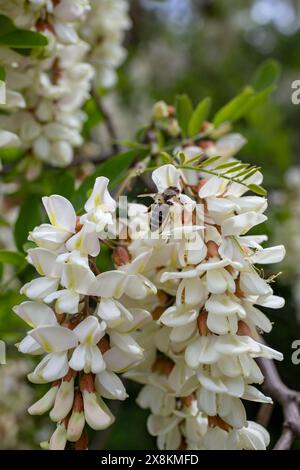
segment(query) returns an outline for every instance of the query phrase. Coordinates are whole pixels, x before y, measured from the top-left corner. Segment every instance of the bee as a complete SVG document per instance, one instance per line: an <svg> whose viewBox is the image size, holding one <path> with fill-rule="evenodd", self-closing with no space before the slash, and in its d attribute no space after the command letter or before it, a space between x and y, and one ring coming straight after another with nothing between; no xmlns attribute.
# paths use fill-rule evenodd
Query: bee
<svg viewBox="0 0 300 470"><path fill-rule="evenodd" d="M141 195L141 197L152 197L154 201L151 205L148 210L150 213L150 227L151 233L160 230L166 223L168 219L171 206L180 200L178 198L180 191L177 187L170 186L162 192L158 193L152 194Z"/></svg>

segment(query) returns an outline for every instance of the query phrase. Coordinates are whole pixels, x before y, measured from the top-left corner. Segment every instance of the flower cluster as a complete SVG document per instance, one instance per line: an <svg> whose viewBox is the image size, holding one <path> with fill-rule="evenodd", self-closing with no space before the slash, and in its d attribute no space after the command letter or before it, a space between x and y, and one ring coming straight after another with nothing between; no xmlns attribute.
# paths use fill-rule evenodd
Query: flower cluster
<svg viewBox="0 0 300 470"><path fill-rule="evenodd" d="M158 438L158 448L166 449L265 449L269 442L268 432L256 423L248 421L242 399L269 404L272 400L254 386L262 383L264 378L255 360L258 356L282 360L282 355L264 344L258 334L271 331L272 323L258 307L281 308L284 300L274 295L271 286L274 276L266 280L257 265L272 264L281 261L286 253L282 245L264 249L265 235L247 235L249 230L265 221L266 198L245 194L250 184L259 187L263 176L256 169L240 181L233 171L232 179L222 176L222 171L203 174L166 164L156 169L151 176L157 190L151 208L136 202L129 204L127 220L119 210L119 232L117 237L115 222L116 203L107 190L108 178L99 177L85 206L85 213L78 217L69 201L58 195L42 198L51 223L35 227L28 238L37 245L28 251L28 259L41 276L27 283L20 291L30 299L15 308L15 312L32 328L18 347L22 353L46 354L28 378L35 383L51 382L51 387L44 397L29 409L30 414L40 414L50 410L50 418L58 424L49 442L42 445L51 449L61 449L74 444L76 449L87 448L85 423L96 430L106 429L113 421L113 417L102 398L125 400L126 392L117 373L124 373L128 377L145 385L138 397L139 406L152 410L147 424L149 432ZM103 242L112 250L112 259L117 269L100 273L96 266Z"/></svg>
<svg viewBox="0 0 300 470"><path fill-rule="evenodd" d="M127 0L90 0L91 9L81 29L81 36L91 47L88 57L88 61L93 67L95 71L95 77L94 81L96 87L106 88L114 86L117 78L116 70L122 63L126 56L126 51L122 45L125 31L131 26L131 22L128 13L129 4Z"/></svg>
<svg viewBox="0 0 300 470"><path fill-rule="evenodd" d="M29 155L54 166L63 167L70 164L74 156L74 149L83 143L81 132L85 117L82 107L89 95L94 76L97 84L110 87L115 81L115 69L123 60L125 53L121 45L124 30L131 25L127 15L127 3L122 1L57 0L23 1L17 2L0 1L0 13L9 16L18 27L23 27L40 32L48 38L48 44L44 49L33 52L28 56L21 55L8 48L0 48L0 62L6 68L8 89L5 109L11 111L10 115L1 116L0 124L3 129L17 134L21 141L22 147Z"/></svg>
<svg viewBox="0 0 300 470"><path fill-rule="evenodd" d="M66 166L73 160L73 148L82 144L81 131L84 117L81 110L82 105L89 95L90 83L93 76L93 68L84 60L89 46L81 40L77 34L78 22L85 14L89 7L89 0L62 0L58 2L53 1L29 2L0 2L0 13L9 15L18 26L29 28L43 33L48 38L48 46L40 53L32 53L29 57L20 55L9 49L1 49L1 60L7 71L7 79L8 85L13 91L12 96L8 96L8 104L13 99L13 107L19 110L9 116L1 118L1 125L14 132L20 137L24 150L41 160L56 166Z"/></svg>
<svg viewBox="0 0 300 470"><path fill-rule="evenodd" d="M145 350L145 362L125 375L145 385L138 398L139 405L152 411L147 424L149 432L158 438L158 448L163 449L265 449L269 442L268 433L259 425L248 421L242 399L270 404L271 399L265 396L252 384L261 384L264 378L255 360L258 356L282 360L282 355L261 342L258 332L269 332L272 327L271 323L258 307L281 308L284 300L274 295L270 284L273 278L263 279L263 273L255 266L282 261L285 251L283 246L263 248L262 244L267 238L263 235L246 235L250 229L266 220L265 211L267 203L264 197L245 195L247 187L219 176L204 178L196 174L197 181L189 182L186 174L171 165L165 165L153 172L153 180L161 194L171 188L177 188L178 193L173 207L182 206L186 223L182 225L183 216L178 218L175 211L162 226L162 236L154 240L146 240L143 234L131 240L128 249L133 256L140 256L150 251L152 254L145 268L146 276L156 285L158 293L152 296L152 315L156 322L145 326L140 335L140 342ZM135 203L133 208L141 220L146 214L145 207ZM260 184L262 179L261 173L257 171L247 179L254 184Z"/></svg>
<svg viewBox="0 0 300 470"><path fill-rule="evenodd" d="M58 425L50 440L42 446L52 449L64 449L66 445L80 449L87 448L85 427L86 423L95 430L106 429L115 419L102 398L122 400L126 399L126 391L117 374L141 362L144 352L134 338L133 332L152 318L146 309L138 307L127 307L125 302L138 302L149 294L156 294L156 288L142 273L150 254L128 258L126 250L120 246L114 249L114 258L117 269L100 273L97 264L102 243L113 226L113 215L116 209L116 203L107 190L108 180L104 177L99 177L85 206L85 213L78 218L69 200L55 194L42 200L50 221L37 227L30 233L29 240L35 243L36 247L28 250L28 260L40 275L22 287L21 292L30 299L14 308L15 313L32 328L18 346L19 352L44 356L28 378L33 383L51 383L49 390L40 400L29 408L30 414L37 415L50 411L50 418Z"/></svg>

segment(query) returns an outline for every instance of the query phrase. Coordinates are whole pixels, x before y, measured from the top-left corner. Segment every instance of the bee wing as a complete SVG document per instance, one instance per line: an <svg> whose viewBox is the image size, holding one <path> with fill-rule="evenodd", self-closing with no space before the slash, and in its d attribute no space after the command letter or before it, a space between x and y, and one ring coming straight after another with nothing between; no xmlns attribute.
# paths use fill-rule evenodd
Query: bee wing
<svg viewBox="0 0 300 470"><path fill-rule="evenodd" d="M136 197L140 198L144 197L142 198L149 197L150 197L154 199L156 195L156 193L150 193L146 194L141 194Z"/></svg>
<svg viewBox="0 0 300 470"><path fill-rule="evenodd" d="M165 224L168 218L169 213L170 209L170 205L166 204L154 204L151 211L150 224L150 230L153 232L158 230L162 228Z"/></svg>

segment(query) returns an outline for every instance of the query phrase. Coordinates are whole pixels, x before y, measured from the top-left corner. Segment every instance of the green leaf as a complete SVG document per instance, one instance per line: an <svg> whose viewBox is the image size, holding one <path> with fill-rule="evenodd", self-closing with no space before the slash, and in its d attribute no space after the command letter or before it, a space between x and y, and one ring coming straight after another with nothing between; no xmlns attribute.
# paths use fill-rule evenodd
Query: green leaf
<svg viewBox="0 0 300 470"><path fill-rule="evenodd" d="M40 208L40 197L36 195L29 195L25 200L20 210L14 229L14 237L16 245L19 251L23 251L23 246L27 240L28 235L31 230L36 226L40 224L41 219Z"/></svg>
<svg viewBox="0 0 300 470"><path fill-rule="evenodd" d="M261 105L265 104L267 100L270 95L274 90L274 86L272 85L267 88L255 94L249 102L247 107L245 111L245 115L252 111L255 111L256 108L260 108Z"/></svg>
<svg viewBox="0 0 300 470"><path fill-rule="evenodd" d="M233 122L242 117L248 109L248 104L249 106L250 101L254 95L254 90L250 87L246 87L243 91L218 111L213 120L216 127L227 121Z"/></svg>
<svg viewBox="0 0 300 470"><path fill-rule="evenodd" d="M26 265L26 261L23 253L18 252L14 251L0 250L0 263L13 265L19 267Z"/></svg>
<svg viewBox="0 0 300 470"><path fill-rule="evenodd" d="M242 182L248 179L258 171L259 171L259 168L257 167L255 167L248 172L247 173L241 180Z"/></svg>
<svg viewBox="0 0 300 470"><path fill-rule="evenodd" d="M234 166L236 166L240 163L237 161L233 162L231 162L224 164L218 166L214 168L214 170L218 170L230 168Z"/></svg>
<svg viewBox="0 0 300 470"><path fill-rule="evenodd" d="M255 193L259 195L264 196L268 193L267 192L262 186L254 184L249 184L248 186L249 190L250 190Z"/></svg>
<svg viewBox="0 0 300 470"><path fill-rule="evenodd" d="M5 81L6 76L6 72L4 67L2 66L0 66L0 81Z"/></svg>
<svg viewBox="0 0 300 470"><path fill-rule="evenodd" d="M25 333L25 325L21 319L16 315L12 311L13 306L19 304L26 298L14 290L6 290L0 295L0 313L1 335L1 339L14 341L21 340L21 336Z"/></svg>
<svg viewBox="0 0 300 470"><path fill-rule="evenodd" d="M227 174L225 175L232 173L234 173L240 170L244 170L244 169L249 167L249 164L239 164L234 167L230 168L226 171L223 173L221 174Z"/></svg>
<svg viewBox="0 0 300 470"><path fill-rule="evenodd" d="M16 49L24 49L47 46L48 42L47 38L42 34L37 32L18 29L16 29L6 34L0 36L0 45Z"/></svg>
<svg viewBox="0 0 300 470"><path fill-rule="evenodd" d="M220 156L214 156L212 157L211 157L205 160L198 165L198 168L204 167L220 159L222 157Z"/></svg>
<svg viewBox="0 0 300 470"><path fill-rule="evenodd" d="M189 123L188 128L188 132L190 136L193 136L199 133L202 125L204 121L207 117L211 106L211 99L210 97L206 97L198 104L191 117Z"/></svg>
<svg viewBox="0 0 300 470"><path fill-rule="evenodd" d="M83 133L86 138L88 138L90 134L90 133L94 127L103 121L103 116L100 111L99 108L96 103L95 99L91 98L86 103L85 102L84 109L85 114L86 112L87 118L84 123L83 129Z"/></svg>
<svg viewBox="0 0 300 470"><path fill-rule="evenodd" d="M6 35L7 34L15 30L16 30L16 28L12 20L8 17L4 15L0 15L0 36Z"/></svg>
<svg viewBox="0 0 300 470"><path fill-rule="evenodd" d="M75 181L73 175L67 172L59 172L58 174L54 174L50 181L49 182L51 185L50 194L54 193L70 199L72 198L75 190Z"/></svg>
<svg viewBox="0 0 300 470"><path fill-rule="evenodd" d="M182 165L186 164L185 163L186 158L184 153L183 152L179 152L178 156L179 158L180 164Z"/></svg>
<svg viewBox="0 0 300 470"><path fill-rule="evenodd" d="M160 162L162 162L162 164L169 164L173 162L173 158L169 153L165 152L161 152L159 155Z"/></svg>
<svg viewBox="0 0 300 470"><path fill-rule="evenodd" d="M281 71L280 64L276 60L272 59L268 59L260 66L255 75L253 83L253 86L256 91L261 91L273 85L278 81Z"/></svg>
<svg viewBox="0 0 300 470"><path fill-rule="evenodd" d="M134 160L139 154L136 150L130 150L130 151L119 154L111 158L98 166L96 171L91 175L87 178L84 181L74 195L72 202L74 206L77 211L83 208L86 201L89 190L91 190L94 184L96 177L100 176L104 176L110 179L110 189L114 188L118 183L131 164Z"/></svg>
<svg viewBox="0 0 300 470"><path fill-rule="evenodd" d="M193 111L193 107L191 102L188 96L186 95L178 95L176 98L175 104L176 110L176 115L177 119L182 131L183 135L186 136L188 135L188 130L189 122L191 118Z"/></svg>

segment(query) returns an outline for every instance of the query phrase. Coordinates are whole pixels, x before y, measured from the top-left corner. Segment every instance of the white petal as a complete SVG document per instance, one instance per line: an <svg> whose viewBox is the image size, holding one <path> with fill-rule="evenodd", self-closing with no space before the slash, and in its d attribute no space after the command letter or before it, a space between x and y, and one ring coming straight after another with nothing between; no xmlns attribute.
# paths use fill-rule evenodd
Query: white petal
<svg viewBox="0 0 300 470"><path fill-rule="evenodd" d="M222 223L222 232L223 236L229 236L245 234L247 232L253 227L263 222L268 219L265 215L254 212L246 212L248 213L241 214L230 218L226 220Z"/></svg>
<svg viewBox="0 0 300 470"><path fill-rule="evenodd" d="M44 351L39 344L32 337L27 334L24 338L20 343L16 345L21 353L26 354L39 355L44 353Z"/></svg>
<svg viewBox="0 0 300 470"><path fill-rule="evenodd" d="M242 398L246 400L258 402L263 403L268 403L272 404L273 402L271 398L266 396L253 386L249 385L247 385L245 389L245 391Z"/></svg>
<svg viewBox="0 0 300 470"><path fill-rule="evenodd" d="M78 342L76 335L74 332L66 328L59 326L41 326L29 332L30 336L32 336L43 348L47 352L61 352L76 347Z"/></svg>
<svg viewBox="0 0 300 470"><path fill-rule="evenodd" d="M46 276L52 278L56 278L60 277L61 271L61 266L57 262L57 254L49 250L42 248L36 248L28 250L28 260L36 269L41 276Z"/></svg>
<svg viewBox="0 0 300 470"><path fill-rule="evenodd" d="M88 344L96 345L105 333L105 328L106 326L104 322L100 324L98 320L95 316L90 316L86 318L73 330L76 335L81 343L90 343Z"/></svg>
<svg viewBox="0 0 300 470"><path fill-rule="evenodd" d="M56 317L52 309L46 305L40 302L26 301L17 306L13 308L13 311L29 325L30 327L35 328L42 325L56 325L57 323Z"/></svg>
<svg viewBox="0 0 300 470"><path fill-rule="evenodd" d="M201 363L206 364L211 364L217 361L219 357L219 354L215 347L216 338L212 336L208 337L199 337L193 342L187 346L185 353L185 360L189 367L193 368L197 368Z"/></svg>
<svg viewBox="0 0 300 470"><path fill-rule="evenodd" d="M85 418L87 423L92 429L97 430L101 430L105 429L111 425L115 421L113 416L105 404L101 399L97 397L95 393L90 393L86 391L83 391L84 410Z"/></svg>
<svg viewBox="0 0 300 470"><path fill-rule="evenodd" d="M240 272L240 287L245 294L262 295L267 295L272 293L272 290L265 280L260 277L255 271L251 272Z"/></svg>
<svg viewBox="0 0 300 470"><path fill-rule="evenodd" d="M161 192L170 187L175 187L179 188L180 172L172 165L168 164L160 167L153 171L152 175L152 179L157 188L158 192Z"/></svg>
<svg viewBox="0 0 300 470"><path fill-rule="evenodd" d="M28 238L32 241L36 243L39 247L45 248L51 250L56 250L60 248L63 243L67 240L71 233L65 230L55 227L50 224L43 224L33 229Z"/></svg>
<svg viewBox="0 0 300 470"><path fill-rule="evenodd" d="M193 305L199 304L203 302L205 298L205 289L202 281L199 276L198 278L188 279L183 279L180 284L177 291L176 297L176 301L179 306L182 303Z"/></svg>
<svg viewBox="0 0 300 470"><path fill-rule="evenodd" d="M87 254L91 256L95 257L99 254L100 248L100 243L96 232L96 228L95 224L88 221L86 221L80 231L78 232L67 241L66 246L69 251L78 250L81 254L85 255Z"/></svg>
<svg viewBox="0 0 300 470"><path fill-rule="evenodd" d="M126 392L125 388L122 382L118 376L112 372L106 370L97 374L95 380L95 386L98 393L105 398L110 399L125 400L128 396Z"/></svg>
<svg viewBox="0 0 300 470"><path fill-rule="evenodd" d="M48 215L50 221L53 226L60 228L72 233L75 231L76 221L76 214L72 205L67 199L59 195L54 195L42 198L43 203Z"/></svg>
<svg viewBox="0 0 300 470"><path fill-rule="evenodd" d="M51 303L53 300L58 299L55 303L55 309L57 313L65 313L74 314L78 312L80 296L79 294L71 290L66 289L62 289L46 297L44 300L47 303Z"/></svg>
<svg viewBox="0 0 300 470"><path fill-rule="evenodd" d="M92 193L85 205L86 212L88 212L94 208L98 206L102 207L105 211L114 211L116 207L116 203L109 193L107 189L109 182L108 178L101 176L103 177L97 177L94 186Z"/></svg>
<svg viewBox="0 0 300 470"><path fill-rule="evenodd" d="M96 277L93 287L93 291L97 296L107 298L118 298L122 296L124 292L127 280L127 276L126 273L119 271L109 271L102 273Z"/></svg>
<svg viewBox="0 0 300 470"><path fill-rule="evenodd" d="M47 296L53 293L57 289L59 282L57 279L50 279L46 277L39 277L24 285L20 291L21 293L26 295L29 299L42 300Z"/></svg>
<svg viewBox="0 0 300 470"><path fill-rule="evenodd" d="M58 385L56 386L52 386L41 399L36 402L28 408L28 413L31 415L42 415L51 409L55 401L55 398L59 387Z"/></svg>
<svg viewBox="0 0 300 470"><path fill-rule="evenodd" d="M206 198L210 197L215 196L218 194L221 194L226 187L227 183L225 180L217 176L214 176L208 180L202 187L199 192L199 197L202 198Z"/></svg>
<svg viewBox="0 0 300 470"><path fill-rule="evenodd" d="M192 322L197 318L198 314L197 310L190 310L183 307L179 308L172 306L165 310L165 311L160 318L160 322L167 326L174 327L183 326L188 324Z"/></svg>
<svg viewBox="0 0 300 470"><path fill-rule="evenodd" d="M128 353L136 356L140 358L142 358L143 354L143 350L142 349L134 339L128 334L119 334L119 333L115 331L111 331L110 334L111 345L114 346L114 345L126 353Z"/></svg>
<svg viewBox="0 0 300 470"><path fill-rule="evenodd" d="M57 353L53 353L46 355L38 365L34 371L32 379L33 377L39 378L47 382L52 382L59 379L63 377L68 373L69 367L67 355L65 352L61 352ZM36 383L44 383L42 382L33 382Z"/></svg>

